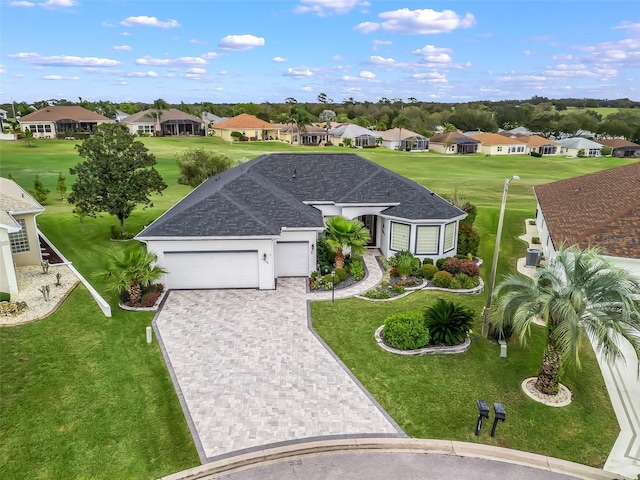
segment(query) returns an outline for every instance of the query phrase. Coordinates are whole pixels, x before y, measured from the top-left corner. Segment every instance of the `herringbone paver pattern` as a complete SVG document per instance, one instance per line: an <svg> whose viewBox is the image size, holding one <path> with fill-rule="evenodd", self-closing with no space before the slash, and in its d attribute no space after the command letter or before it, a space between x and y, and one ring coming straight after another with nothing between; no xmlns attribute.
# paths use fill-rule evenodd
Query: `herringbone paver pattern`
<svg viewBox="0 0 640 480"><path fill-rule="evenodd" d="M305 285L306 279L280 279L276 291L228 290L172 291L156 319L156 324L202 448L204 456L208 458L243 449L280 442L320 436L367 434L394 435L400 433L376 405L308 329Z"/></svg>

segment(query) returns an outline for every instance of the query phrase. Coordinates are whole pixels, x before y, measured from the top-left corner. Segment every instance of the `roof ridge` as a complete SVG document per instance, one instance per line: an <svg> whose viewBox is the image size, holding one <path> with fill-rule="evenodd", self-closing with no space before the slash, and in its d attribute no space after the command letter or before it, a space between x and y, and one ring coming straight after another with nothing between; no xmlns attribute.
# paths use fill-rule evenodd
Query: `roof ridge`
<svg viewBox="0 0 640 480"><path fill-rule="evenodd" d="M253 219L257 223L262 225L270 230L278 229L279 227L273 226L275 225L268 224L263 221L258 217L249 209L247 209L245 205L239 201L231 194L223 189L222 189L217 193L229 201L234 205L243 211L243 213Z"/></svg>

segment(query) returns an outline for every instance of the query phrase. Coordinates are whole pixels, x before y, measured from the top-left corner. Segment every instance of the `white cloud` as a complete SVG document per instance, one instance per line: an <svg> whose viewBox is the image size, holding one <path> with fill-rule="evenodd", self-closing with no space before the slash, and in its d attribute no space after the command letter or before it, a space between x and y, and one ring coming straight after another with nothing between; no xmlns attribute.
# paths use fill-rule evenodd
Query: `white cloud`
<svg viewBox="0 0 640 480"><path fill-rule="evenodd" d="M422 56L427 63L431 63L446 64L451 63L452 59L450 55L452 49L446 48L440 48L433 45L426 45L422 48L411 52L416 55Z"/></svg>
<svg viewBox="0 0 640 480"><path fill-rule="evenodd" d="M305 86L300 89L301 91L310 92L314 91L314 88L310 86Z"/></svg>
<svg viewBox="0 0 640 480"><path fill-rule="evenodd" d="M72 7L78 5L78 2L71 0L48 0L42 3L38 3L38 6L49 9L63 8L67 8Z"/></svg>
<svg viewBox="0 0 640 480"><path fill-rule="evenodd" d="M209 52L203 55L202 54L202 58L207 59L214 59L219 57L220 55L219 53L215 52Z"/></svg>
<svg viewBox="0 0 640 480"><path fill-rule="evenodd" d="M375 40L373 41L373 45L372 47L374 51L378 49L378 47L383 46L387 46L392 45L392 41Z"/></svg>
<svg viewBox="0 0 640 480"><path fill-rule="evenodd" d="M224 90L223 87L217 87L213 90L218 91L222 91Z"/></svg>
<svg viewBox="0 0 640 480"><path fill-rule="evenodd" d="M602 66L617 65L620 67L640 67L640 39L633 39L629 38L615 42L605 42L591 46L579 47L579 49L588 52L580 61Z"/></svg>
<svg viewBox="0 0 640 480"><path fill-rule="evenodd" d="M195 44L206 45L207 43L206 41L194 39L190 39L189 42L191 44Z"/></svg>
<svg viewBox="0 0 640 480"><path fill-rule="evenodd" d="M131 33L130 32L126 32L126 31L119 34L122 36L127 36L125 37L131 36Z"/></svg>
<svg viewBox="0 0 640 480"><path fill-rule="evenodd" d="M24 7L28 8L36 6L35 5L35 3L28 1L24 0L22 1L12 1L8 3L9 6L18 7Z"/></svg>
<svg viewBox="0 0 640 480"><path fill-rule="evenodd" d="M272 58L272 61L278 63L282 63L287 62L287 59L279 56L277 56Z"/></svg>
<svg viewBox="0 0 640 480"><path fill-rule="evenodd" d="M358 77L348 76L350 75L345 75L340 78L343 81L351 82L359 80Z"/></svg>
<svg viewBox="0 0 640 480"><path fill-rule="evenodd" d="M308 77L313 76L313 73L309 68L305 67L295 67L293 68L288 68L286 72L283 73L284 76L301 77Z"/></svg>
<svg viewBox="0 0 640 480"><path fill-rule="evenodd" d="M130 51L134 49L131 46L127 45L117 45L112 47L112 49L116 51Z"/></svg>
<svg viewBox="0 0 640 480"><path fill-rule="evenodd" d="M139 71L135 71L137 72L129 72L125 75L128 77L140 78L151 77L157 77L158 75L156 72L152 71L143 72Z"/></svg>
<svg viewBox="0 0 640 480"><path fill-rule="evenodd" d="M176 28L181 26L177 20L171 19L166 21L162 21L155 17L151 16L131 16L120 22L121 25L129 27L141 26L145 26L161 28Z"/></svg>
<svg viewBox="0 0 640 480"><path fill-rule="evenodd" d="M345 59L345 57L341 55L337 54L339 55L334 55L332 58L333 61L344 61Z"/></svg>
<svg viewBox="0 0 640 480"><path fill-rule="evenodd" d="M207 73L206 69L197 67L193 68L191 68L187 70L187 73L192 74L199 74L197 75L205 74Z"/></svg>
<svg viewBox="0 0 640 480"><path fill-rule="evenodd" d="M106 58L90 57L82 57L65 55L45 56L32 52L22 52L20 53L8 55L9 57L27 61L36 65L45 66L93 67L91 66L110 67L122 64L119 61Z"/></svg>
<svg viewBox="0 0 640 480"><path fill-rule="evenodd" d="M358 0L300 0L300 4L294 9L294 13L314 13L320 16L325 16L331 14L345 14L357 6L366 7L371 5L368 1Z"/></svg>
<svg viewBox="0 0 640 480"><path fill-rule="evenodd" d="M372 79L376 77L376 76L373 72L365 70L362 70L358 75L358 77L365 79Z"/></svg>
<svg viewBox="0 0 640 480"><path fill-rule="evenodd" d="M617 29L626 29L628 30L640 32L640 23L634 23L627 21L623 21L618 25L612 28Z"/></svg>
<svg viewBox="0 0 640 480"><path fill-rule="evenodd" d="M381 56L370 56L366 63L383 66L392 66L396 64L396 63L395 59L391 58L385 58Z"/></svg>
<svg viewBox="0 0 640 480"><path fill-rule="evenodd" d="M265 41L264 38L255 36L250 34L244 34L240 35L229 35L222 38L218 44L219 48L227 50L247 50L256 47L260 47L265 45Z"/></svg>
<svg viewBox="0 0 640 480"><path fill-rule="evenodd" d="M135 63L139 65L143 65L167 67L186 66L191 66L206 65L207 61L201 57L180 57L173 59L164 59L154 58L149 56L146 56L136 59Z"/></svg>
<svg viewBox="0 0 640 480"><path fill-rule="evenodd" d="M222 70L218 72L220 74L218 75L223 75L223 76L228 74L229 73L225 70Z"/></svg>
<svg viewBox="0 0 640 480"><path fill-rule="evenodd" d="M54 81L63 80L71 80L76 81L74 80L79 80L79 77L75 76L71 77L67 77L58 75L46 75L42 77L42 78L46 80L56 80Z"/></svg>
<svg viewBox="0 0 640 480"><path fill-rule="evenodd" d="M588 78L609 77L613 77L618 74L617 70L609 68L597 68L589 69L585 64L576 64L572 65L564 64L560 64L544 71L544 74L550 77L575 78Z"/></svg>
<svg viewBox="0 0 640 480"><path fill-rule="evenodd" d="M412 75L412 79L413 78L417 80L425 81L428 83L447 83L446 76L439 72L422 72L424 73L419 73Z"/></svg>
<svg viewBox="0 0 640 480"><path fill-rule="evenodd" d="M475 18L472 14L468 13L463 17L459 16L456 12L449 10L438 11L430 9L424 9L410 10L406 8L380 13L379 17L382 21L378 23L374 22L364 22L356 26L355 29L363 33L369 33L380 29L393 32L409 34L433 34L450 32L460 28L468 28L472 26L476 23Z"/></svg>
<svg viewBox="0 0 640 480"><path fill-rule="evenodd" d="M6 69L5 69L4 65L0 65L0 74L4 74L6 73Z"/></svg>

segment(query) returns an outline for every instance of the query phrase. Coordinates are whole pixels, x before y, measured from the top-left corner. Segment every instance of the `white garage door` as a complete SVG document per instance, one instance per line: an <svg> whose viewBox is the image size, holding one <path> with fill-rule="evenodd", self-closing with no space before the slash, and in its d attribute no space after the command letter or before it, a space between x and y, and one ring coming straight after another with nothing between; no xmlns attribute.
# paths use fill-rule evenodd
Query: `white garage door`
<svg viewBox="0 0 640 480"><path fill-rule="evenodd" d="M305 277L309 275L309 242L277 242L276 247L276 273L277 277Z"/></svg>
<svg viewBox="0 0 640 480"><path fill-rule="evenodd" d="M165 268L169 271L167 282L168 288L175 289L240 288L259 288L258 257L257 251L208 251L206 252L164 252Z"/></svg>

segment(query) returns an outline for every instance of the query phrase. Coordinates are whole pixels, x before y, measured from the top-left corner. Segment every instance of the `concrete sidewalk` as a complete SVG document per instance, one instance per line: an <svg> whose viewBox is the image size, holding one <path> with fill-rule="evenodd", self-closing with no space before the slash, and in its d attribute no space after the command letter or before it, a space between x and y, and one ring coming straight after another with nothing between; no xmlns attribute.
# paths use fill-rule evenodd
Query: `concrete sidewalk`
<svg viewBox="0 0 640 480"><path fill-rule="evenodd" d="M616 361L612 364L608 363L600 354L596 353L600 367L621 431L605 464L604 470L635 479L640 473L640 380L638 376L638 362L631 345L625 339L619 339L619 345L624 358ZM519 238L535 249L540 246L531 244L531 238L538 235L537 227L529 225L529 219L525 219L526 233ZM531 277L536 267L525 267L525 258L520 258L517 264L518 272Z"/></svg>

